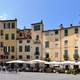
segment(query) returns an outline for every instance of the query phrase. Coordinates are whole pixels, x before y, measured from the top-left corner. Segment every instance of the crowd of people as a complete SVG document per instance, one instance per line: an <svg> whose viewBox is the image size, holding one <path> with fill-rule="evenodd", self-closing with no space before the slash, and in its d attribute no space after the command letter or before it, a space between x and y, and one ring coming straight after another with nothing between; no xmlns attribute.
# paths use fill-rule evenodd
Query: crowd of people
<svg viewBox="0 0 80 80"><path fill-rule="evenodd" d="M78 65L74 65L72 70L72 68L70 68L70 65L64 65L66 66L60 65L56 66L48 64L42 64L38 63L32 64L28 64L16 63L18 64L14 63L9 64L7 63L6 63L3 65L0 64L0 71L4 71L13 72L11 71L20 72L46 72L57 73L55 72L61 73L65 73L69 74L72 73L70 74L74 73L72 74L80 73L80 69Z"/></svg>

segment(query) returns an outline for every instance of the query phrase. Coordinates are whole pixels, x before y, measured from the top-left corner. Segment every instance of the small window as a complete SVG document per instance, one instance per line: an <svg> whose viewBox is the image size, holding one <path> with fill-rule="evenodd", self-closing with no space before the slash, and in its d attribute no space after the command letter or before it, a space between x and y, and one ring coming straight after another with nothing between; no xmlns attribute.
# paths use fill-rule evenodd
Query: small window
<svg viewBox="0 0 80 80"><path fill-rule="evenodd" d="M22 55L19 55L19 59L22 59L23 58Z"/></svg>
<svg viewBox="0 0 80 80"><path fill-rule="evenodd" d="M29 59L30 59L30 55L27 55L26 58Z"/></svg>
<svg viewBox="0 0 80 80"><path fill-rule="evenodd" d="M12 23L12 28L15 28L15 23Z"/></svg>
<svg viewBox="0 0 80 80"><path fill-rule="evenodd" d="M58 33L58 30L55 30L55 35L59 34Z"/></svg>
<svg viewBox="0 0 80 80"><path fill-rule="evenodd" d="M3 47L3 42L1 42L0 46Z"/></svg>
<svg viewBox="0 0 80 80"><path fill-rule="evenodd" d="M46 53L45 57L46 55L46 58L49 58L49 53Z"/></svg>
<svg viewBox="0 0 80 80"><path fill-rule="evenodd" d="M64 60L68 60L68 50L64 50Z"/></svg>
<svg viewBox="0 0 80 80"><path fill-rule="evenodd" d="M8 59L8 56L5 56L6 59Z"/></svg>
<svg viewBox="0 0 80 80"><path fill-rule="evenodd" d="M10 52L10 46L8 46L8 52Z"/></svg>
<svg viewBox="0 0 80 80"><path fill-rule="evenodd" d="M1 56L0 56L2 60L4 57L2 54Z"/></svg>
<svg viewBox="0 0 80 80"><path fill-rule="evenodd" d="M34 27L34 31L40 30L40 25L35 25Z"/></svg>
<svg viewBox="0 0 80 80"><path fill-rule="evenodd" d="M19 46L19 52L22 52L22 46Z"/></svg>
<svg viewBox="0 0 80 80"><path fill-rule="evenodd" d="M78 60L79 56L78 51L78 49L75 49L74 52L74 59L77 60Z"/></svg>
<svg viewBox="0 0 80 80"><path fill-rule="evenodd" d="M59 41L57 37L55 40L55 41Z"/></svg>
<svg viewBox="0 0 80 80"><path fill-rule="evenodd" d="M35 56L36 59L39 59L39 56Z"/></svg>
<svg viewBox="0 0 80 80"><path fill-rule="evenodd" d="M46 41L45 44L45 48L49 48L49 41Z"/></svg>
<svg viewBox="0 0 80 80"><path fill-rule="evenodd" d="M4 30L5 28L5 24L7 23L4 23Z"/></svg>
<svg viewBox="0 0 80 80"><path fill-rule="evenodd" d="M12 52L16 51L13 49L15 49L14 46L11 46L11 52Z"/></svg>
<svg viewBox="0 0 80 80"><path fill-rule="evenodd" d="M20 45L22 42L22 40L19 40Z"/></svg>
<svg viewBox="0 0 80 80"><path fill-rule="evenodd" d="M78 33L78 28L75 28L75 33Z"/></svg>
<svg viewBox="0 0 80 80"><path fill-rule="evenodd" d="M65 40L64 43L64 45L67 45L68 44L68 40Z"/></svg>
<svg viewBox="0 0 80 80"><path fill-rule="evenodd" d="M3 34L3 30L1 30L1 37Z"/></svg>
<svg viewBox="0 0 80 80"><path fill-rule="evenodd" d="M30 43L30 40L27 40L27 43Z"/></svg>
<svg viewBox="0 0 80 80"><path fill-rule="evenodd" d="M35 55L39 55L40 54L39 51L39 47L36 47L35 50Z"/></svg>
<svg viewBox="0 0 80 80"><path fill-rule="evenodd" d="M36 35L36 40L39 40L39 35Z"/></svg>
<svg viewBox="0 0 80 80"><path fill-rule="evenodd" d="M5 34L5 40L9 40L9 34Z"/></svg>
<svg viewBox="0 0 80 80"><path fill-rule="evenodd" d="M16 57L12 56L11 55L11 59L14 59Z"/></svg>
<svg viewBox="0 0 80 80"><path fill-rule="evenodd" d="M10 26L10 23L7 23L7 27L9 30Z"/></svg>
<svg viewBox="0 0 80 80"><path fill-rule="evenodd" d="M25 52L30 52L30 45L26 46L25 47Z"/></svg>
<svg viewBox="0 0 80 80"><path fill-rule="evenodd" d="M64 36L68 36L68 30L66 28L64 31Z"/></svg>
<svg viewBox="0 0 80 80"><path fill-rule="evenodd" d="M22 36L22 33L19 33L19 36Z"/></svg>
<svg viewBox="0 0 80 80"><path fill-rule="evenodd" d="M11 39L14 40L15 38L15 34L13 32L11 35Z"/></svg>

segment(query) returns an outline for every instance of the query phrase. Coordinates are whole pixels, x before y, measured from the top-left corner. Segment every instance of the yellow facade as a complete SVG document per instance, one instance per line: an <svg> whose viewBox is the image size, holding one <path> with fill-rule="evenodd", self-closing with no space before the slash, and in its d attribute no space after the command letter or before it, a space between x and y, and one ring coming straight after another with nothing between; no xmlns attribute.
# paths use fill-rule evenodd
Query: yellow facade
<svg viewBox="0 0 80 80"><path fill-rule="evenodd" d="M0 60L4 62L5 61L12 60L16 59L16 30L17 20L15 19L13 20L0 20L0 26L1 26L0 30L4 31L3 32L1 36L0 43L1 44L2 43L3 44L1 48L0 46L0 51L1 49L0 54ZM6 33L8 36L8 40L6 40ZM12 35L13 33L13 38L15 39L12 39ZM12 47L13 47L14 48L12 48ZM13 49L13 52L12 50Z"/></svg>

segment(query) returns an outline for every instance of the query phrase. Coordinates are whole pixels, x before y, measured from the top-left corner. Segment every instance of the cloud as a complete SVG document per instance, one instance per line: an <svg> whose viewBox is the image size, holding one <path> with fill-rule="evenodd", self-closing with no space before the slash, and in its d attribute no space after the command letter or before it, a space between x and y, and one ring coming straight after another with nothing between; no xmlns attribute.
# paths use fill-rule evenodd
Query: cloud
<svg viewBox="0 0 80 80"><path fill-rule="evenodd" d="M0 16L0 20L3 20L8 19L8 15L6 14L4 14Z"/></svg>

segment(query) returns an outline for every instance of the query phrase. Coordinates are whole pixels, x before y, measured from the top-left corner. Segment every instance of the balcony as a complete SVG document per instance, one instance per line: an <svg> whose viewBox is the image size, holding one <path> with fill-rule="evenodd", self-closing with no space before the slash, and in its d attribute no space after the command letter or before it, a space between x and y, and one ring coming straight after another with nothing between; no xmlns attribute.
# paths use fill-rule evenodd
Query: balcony
<svg viewBox="0 0 80 80"><path fill-rule="evenodd" d="M34 42L33 40L34 44L40 44L41 43L40 40L35 40Z"/></svg>

